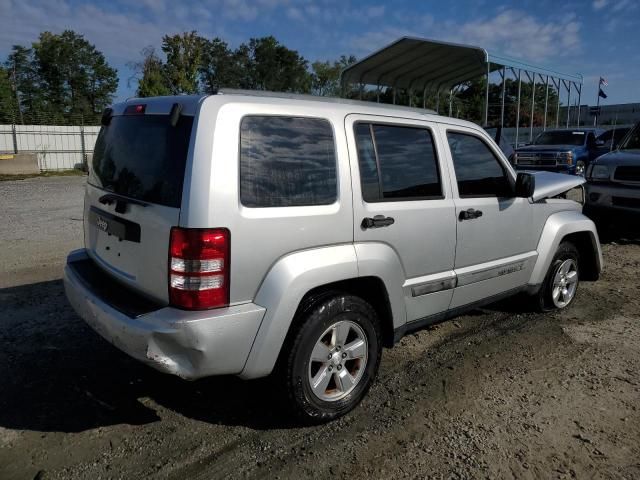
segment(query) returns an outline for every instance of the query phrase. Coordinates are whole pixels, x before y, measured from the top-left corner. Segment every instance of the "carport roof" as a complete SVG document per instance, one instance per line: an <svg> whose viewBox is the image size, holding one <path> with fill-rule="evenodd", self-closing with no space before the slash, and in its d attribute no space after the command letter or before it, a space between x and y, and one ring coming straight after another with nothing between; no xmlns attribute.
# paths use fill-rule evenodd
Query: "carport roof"
<svg viewBox="0 0 640 480"><path fill-rule="evenodd" d="M503 55L492 53L482 47L444 42L413 37L403 37L346 68L342 73L341 79L344 84L364 84L421 90L425 88L447 90L466 81L485 75L488 68L493 71L506 67L525 71L582 85L582 76L561 73L551 69L533 65L523 61L513 59Z"/></svg>

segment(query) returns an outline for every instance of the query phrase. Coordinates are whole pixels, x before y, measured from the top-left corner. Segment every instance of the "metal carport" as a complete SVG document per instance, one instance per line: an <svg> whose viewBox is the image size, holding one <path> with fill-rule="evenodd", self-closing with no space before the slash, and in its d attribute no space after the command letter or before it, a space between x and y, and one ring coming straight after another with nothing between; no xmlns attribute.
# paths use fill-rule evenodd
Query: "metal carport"
<svg viewBox="0 0 640 480"><path fill-rule="evenodd" d="M456 89L466 82L481 76L486 76L487 80L484 108L484 124L488 124L490 74L497 71L500 75L502 83L500 125L504 127L505 95L507 73L509 70L518 81L516 124L516 144L518 140L520 117L520 99L522 80L532 83L530 139L533 133L533 113L535 106L535 87L538 81L545 84L544 128L546 128L550 85L558 90L558 101L556 107L556 127L559 127L560 95L561 86L565 87L567 94L567 115L566 126L569 127L572 89L578 94L577 106L579 119L581 93L583 81L582 75L561 73L551 69L537 66L502 55L492 53L481 47L410 37L403 37L346 68L342 73L341 80L343 85L359 85L361 93L365 85L376 86L378 100L381 87L389 87L393 89L393 100L395 104L396 89L405 89L409 91L422 91L424 100L428 91L437 93L438 104L435 110L439 110L440 91L449 92L449 115L451 115L452 99Z"/></svg>

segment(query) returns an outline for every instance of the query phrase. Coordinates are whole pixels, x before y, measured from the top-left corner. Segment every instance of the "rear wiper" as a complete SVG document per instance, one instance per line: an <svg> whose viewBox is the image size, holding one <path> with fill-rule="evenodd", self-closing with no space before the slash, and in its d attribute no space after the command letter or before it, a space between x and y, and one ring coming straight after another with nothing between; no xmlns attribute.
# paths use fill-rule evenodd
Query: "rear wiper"
<svg viewBox="0 0 640 480"><path fill-rule="evenodd" d="M147 202L145 202L129 198L113 193L102 195L99 199L100 204L109 205L116 203L115 212L122 214L126 213L126 208L128 204L132 204L142 206L140 207L145 207L149 205Z"/></svg>

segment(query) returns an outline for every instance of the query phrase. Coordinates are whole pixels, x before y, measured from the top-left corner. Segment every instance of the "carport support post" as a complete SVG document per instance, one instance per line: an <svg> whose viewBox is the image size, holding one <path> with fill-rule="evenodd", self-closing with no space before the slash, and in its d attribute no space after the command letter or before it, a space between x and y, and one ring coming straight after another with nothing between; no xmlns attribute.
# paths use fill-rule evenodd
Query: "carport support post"
<svg viewBox="0 0 640 480"><path fill-rule="evenodd" d="M504 128L504 123L505 103L506 81L506 66L503 66L502 73L502 88L501 109L501 121L500 126Z"/></svg>
<svg viewBox="0 0 640 480"><path fill-rule="evenodd" d="M535 97L536 77L536 73L533 73L532 88L531 114L530 122L530 126L529 141L531 142L533 138L533 126L534 122L535 104Z"/></svg>
<svg viewBox="0 0 640 480"><path fill-rule="evenodd" d="M581 84L577 87L578 91L578 104L577 117L576 126L580 127L580 123L581 103L581 94L582 84Z"/></svg>
<svg viewBox="0 0 640 480"><path fill-rule="evenodd" d="M546 131L547 118L548 106L549 83L549 78L550 77L546 76L546 80L545 99L544 114L543 131Z"/></svg>
<svg viewBox="0 0 640 480"><path fill-rule="evenodd" d="M554 81L554 85L556 86L558 97L557 101L556 120L556 128L560 127L559 126L559 122L560 104L560 96L561 92L560 90L561 80L558 80L557 86Z"/></svg>
<svg viewBox="0 0 640 480"><path fill-rule="evenodd" d="M440 95L440 91L438 88L436 91L436 112L439 113Z"/></svg>
<svg viewBox="0 0 640 480"><path fill-rule="evenodd" d="M449 117L453 116L452 115L452 106L453 92L453 88L451 88L449 94Z"/></svg>
<svg viewBox="0 0 640 480"><path fill-rule="evenodd" d="M485 106L484 122L484 126L488 126L488 119L489 99L489 88L490 72L490 68L491 62L487 62L486 84Z"/></svg>
<svg viewBox="0 0 640 480"><path fill-rule="evenodd" d="M519 134L520 109L521 89L521 76L522 72L519 68L518 71L518 83L517 100L516 123L516 132L515 147L517 148L518 144Z"/></svg>
<svg viewBox="0 0 640 480"><path fill-rule="evenodd" d="M423 90L423 109L426 109L426 99L427 87L425 86Z"/></svg>
<svg viewBox="0 0 640 480"><path fill-rule="evenodd" d="M568 84L567 91L568 89L567 108L567 114L566 127L569 128L570 116L570 104L571 86L571 82L569 82Z"/></svg>

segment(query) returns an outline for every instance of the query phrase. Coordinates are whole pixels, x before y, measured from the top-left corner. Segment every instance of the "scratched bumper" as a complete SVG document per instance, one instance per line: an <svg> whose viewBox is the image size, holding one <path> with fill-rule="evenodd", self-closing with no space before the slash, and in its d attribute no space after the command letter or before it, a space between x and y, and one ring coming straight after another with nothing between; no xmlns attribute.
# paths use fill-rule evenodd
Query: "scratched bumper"
<svg viewBox="0 0 640 480"><path fill-rule="evenodd" d="M266 309L251 303L206 311L185 311L169 307L163 307L134 318L119 311L95 293L73 267L73 262L87 255L81 250L70 253L64 273L64 284L67 297L74 310L98 333L115 346L132 357L158 370L187 379L195 379L207 376L240 373L244 366Z"/></svg>

